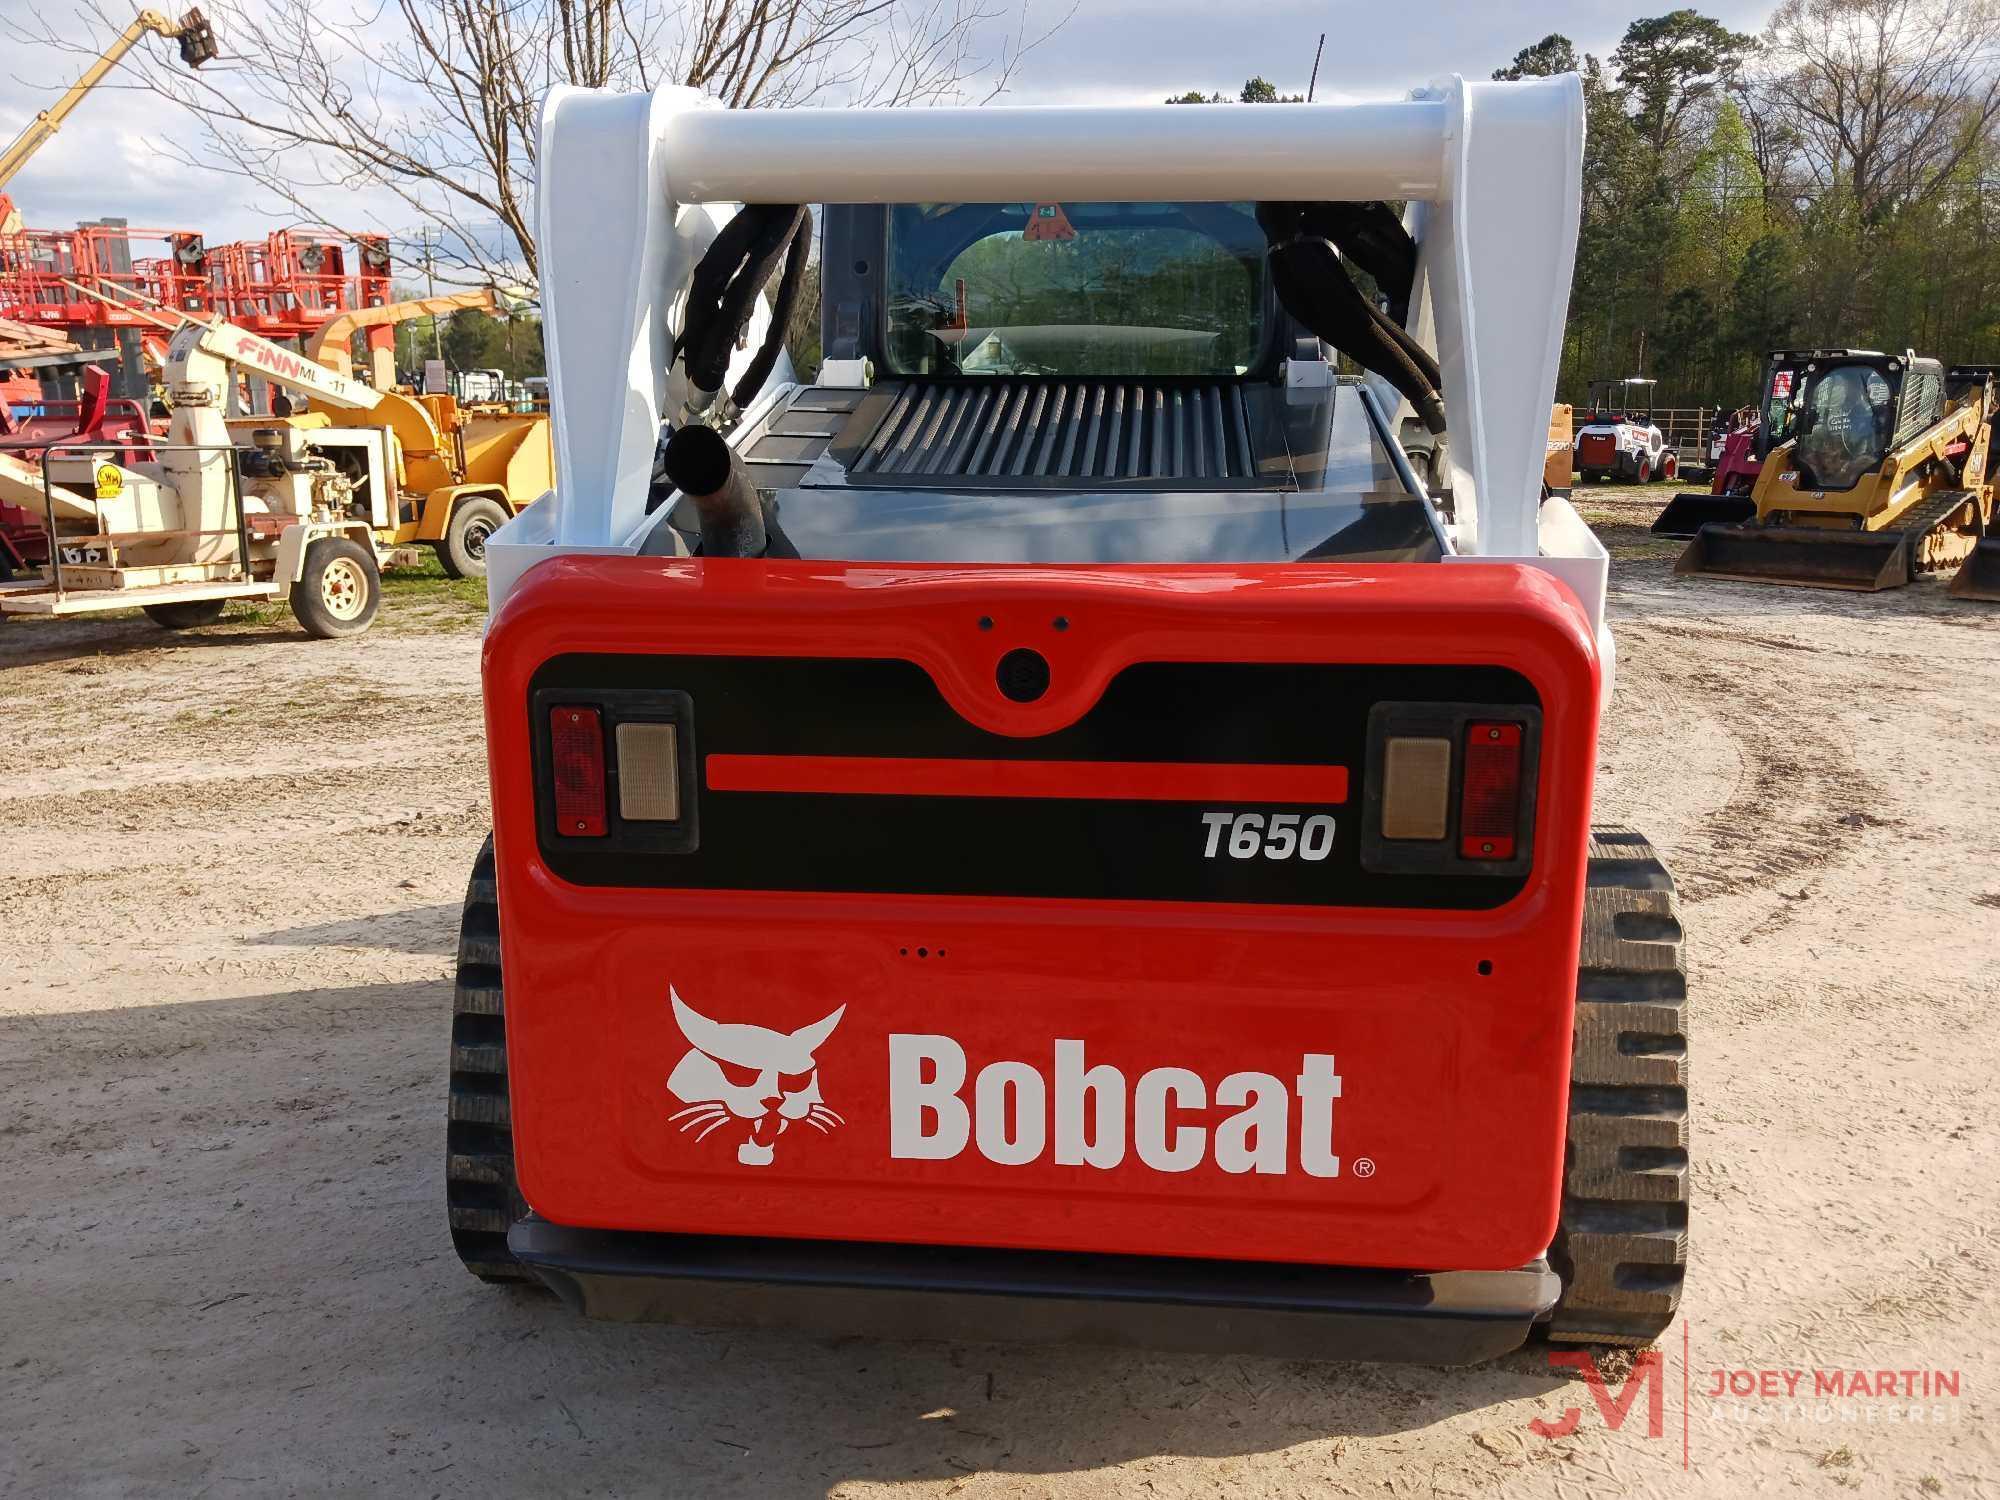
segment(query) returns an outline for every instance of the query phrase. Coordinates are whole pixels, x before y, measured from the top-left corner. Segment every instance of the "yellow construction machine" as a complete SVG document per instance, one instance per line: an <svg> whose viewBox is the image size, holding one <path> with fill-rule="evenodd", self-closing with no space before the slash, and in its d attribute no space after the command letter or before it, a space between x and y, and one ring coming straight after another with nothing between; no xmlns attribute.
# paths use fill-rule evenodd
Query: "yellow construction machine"
<svg viewBox="0 0 2000 1500"><path fill-rule="evenodd" d="M1567 498L1571 492L1574 480L1574 413L1571 404L1557 402L1552 405L1542 486L1542 498L1546 499L1553 495Z"/></svg>
<svg viewBox="0 0 2000 1500"><path fill-rule="evenodd" d="M177 21L150 9L141 11L63 94L33 118L15 139L0 152L0 191L36 152L54 136L66 119L149 33L176 42L182 63L195 70L219 55L213 28L199 9L191 9ZM14 235L21 230L20 220L11 198L0 192L0 235Z"/></svg>
<svg viewBox="0 0 2000 1500"><path fill-rule="evenodd" d="M454 577L484 577L486 537L551 488L553 467L547 414L464 409L449 395L421 395L396 387L392 348L373 348L369 383L381 398L365 411L309 396L304 412L279 419L256 417L231 419L231 430L245 435L280 424L300 432L308 449L314 446L311 433L322 429L387 427L396 437L402 468L388 525L376 535L382 546L427 545L433 547L445 572ZM345 377L352 372L351 340L358 331L389 328L412 319L468 309L495 311L498 302L490 288L353 310L329 321L307 344L307 357Z"/></svg>
<svg viewBox="0 0 2000 1500"><path fill-rule="evenodd" d="M1994 523L1995 489L1992 476L1996 418L1995 366L1945 367L1933 358L1854 351L1830 351L1806 360L1798 377L1792 434L1766 457L1753 489L1754 516L1738 524L1704 524L1675 565L1676 573L1722 575L1746 580L1870 591L1903 586L1918 576L1964 568L1953 590L1963 596L2000 598L2000 557L1981 543Z"/></svg>
<svg viewBox="0 0 2000 1500"><path fill-rule="evenodd" d="M1985 487L1988 500L1979 534L1948 589L1954 597L2000 603L2000 471L2000 421L2000 366L1957 366L1947 372L1948 388L1983 386L1988 416L1984 428Z"/></svg>

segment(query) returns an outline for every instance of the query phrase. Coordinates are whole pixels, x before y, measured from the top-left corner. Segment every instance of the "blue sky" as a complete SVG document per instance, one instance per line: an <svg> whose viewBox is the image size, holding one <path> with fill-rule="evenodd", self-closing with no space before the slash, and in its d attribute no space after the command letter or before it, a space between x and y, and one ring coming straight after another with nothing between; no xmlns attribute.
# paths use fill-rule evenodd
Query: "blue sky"
<svg viewBox="0 0 2000 1500"><path fill-rule="evenodd" d="M1329 33L1319 83L1320 96L1390 97L1446 71L1481 77L1551 30L1566 33L1584 50L1607 54L1632 18L1674 8L1581 0L1452 0L1421 7L1320 0L1082 0L1069 24L1021 69L1008 103L1148 102L1191 88L1234 92L1249 75L1262 74L1286 92L1304 91L1320 31ZM9 188L31 227L67 227L81 218L121 214L138 226L199 229L215 241L258 235L285 222L282 208L259 206L247 182L186 166L159 152L156 142L167 134L193 144L198 129L148 93L107 85L86 102ZM83 21L65 22L71 0L0 0L0 138L10 138L81 69L77 57L16 41L6 25L34 26L37 15L81 36ZM393 206L350 200L328 203L325 216L350 228L408 229ZM1744 31L1759 30L1772 0L1712 0L1701 9ZM1031 17L1054 15L1058 0L1032 0Z"/></svg>

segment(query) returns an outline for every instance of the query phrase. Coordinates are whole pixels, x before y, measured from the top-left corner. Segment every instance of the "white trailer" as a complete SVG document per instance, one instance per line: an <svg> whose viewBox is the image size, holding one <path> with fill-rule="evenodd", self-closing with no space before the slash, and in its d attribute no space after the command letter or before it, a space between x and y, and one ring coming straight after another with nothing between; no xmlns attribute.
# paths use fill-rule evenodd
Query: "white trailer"
<svg viewBox="0 0 2000 1500"><path fill-rule="evenodd" d="M121 443L53 445L34 464L0 454L0 497L43 517L50 534L50 558L41 580L0 591L0 613L61 616L140 608L167 629L212 623L231 600L286 599L307 633L326 638L365 631L379 606L381 578L372 535L397 491L402 455L388 428L305 430L282 422L258 433L248 450L234 444L225 417L231 385L242 372L340 409L371 410L383 399L369 385L220 320L183 324L170 343L165 371L174 414L164 443L136 433ZM127 465L118 459L135 448L151 457Z"/></svg>

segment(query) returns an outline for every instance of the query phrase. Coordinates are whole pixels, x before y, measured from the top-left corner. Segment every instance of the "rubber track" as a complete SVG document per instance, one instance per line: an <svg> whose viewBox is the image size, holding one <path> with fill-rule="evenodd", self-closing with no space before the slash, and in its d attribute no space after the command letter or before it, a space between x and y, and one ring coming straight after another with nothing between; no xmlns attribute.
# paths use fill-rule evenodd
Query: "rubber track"
<svg viewBox="0 0 2000 1500"><path fill-rule="evenodd" d="M474 865L464 903L455 979L449 1084L446 1187L450 1229L455 1249L467 1269L489 1282L529 1282L535 1279L514 1260L506 1246L507 1229L529 1211L516 1186L507 1074L494 847L490 834Z"/></svg>
<svg viewBox="0 0 2000 1500"><path fill-rule="evenodd" d="M1918 564L1917 557L1919 545L1923 537L1941 524L1945 518L1969 502L1977 503L1978 495L1969 491L1941 491L1914 506L1897 524L1884 528L1887 533L1903 535L1907 540L1913 576L1928 576L1957 570L1963 560L1955 561L1927 568Z"/></svg>
<svg viewBox="0 0 2000 1500"><path fill-rule="evenodd" d="M1689 1195L1685 960L1678 904L1671 875L1642 835L1623 828L1593 829L1580 956L1563 1211L1549 1261L1563 1279L1564 1293L1545 1332L1551 1339L1602 1344L1650 1344L1671 1322L1681 1297L1687 1260Z"/></svg>

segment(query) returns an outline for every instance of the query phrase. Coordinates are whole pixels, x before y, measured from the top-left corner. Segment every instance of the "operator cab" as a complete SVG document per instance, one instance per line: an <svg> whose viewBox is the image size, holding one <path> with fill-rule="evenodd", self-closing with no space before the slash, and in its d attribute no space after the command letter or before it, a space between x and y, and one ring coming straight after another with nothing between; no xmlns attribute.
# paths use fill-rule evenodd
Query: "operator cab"
<svg viewBox="0 0 2000 1500"><path fill-rule="evenodd" d="M1395 414L1369 385L1333 375L1320 342L1286 308L1273 281L1269 243L1255 203L1020 202L830 205L823 209L822 337L830 372L751 415L734 448L801 556L861 560L1002 562L1433 561L1448 550L1441 522L1389 425ZM700 523L684 496L646 545L653 553L695 548Z"/></svg>
<svg viewBox="0 0 2000 1500"><path fill-rule="evenodd" d="M1777 447L1793 440L1803 391L1802 375L1814 363L1856 356L1881 357L1872 351L1844 350L1773 351L1768 357L1761 404L1757 413L1753 450L1760 463Z"/></svg>
<svg viewBox="0 0 2000 1500"><path fill-rule="evenodd" d="M1851 490L1895 449L1943 419L1945 395L1944 370L1935 359L1856 353L1807 361L1799 384L1792 455L1802 488L1836 493Z"/></svg>

